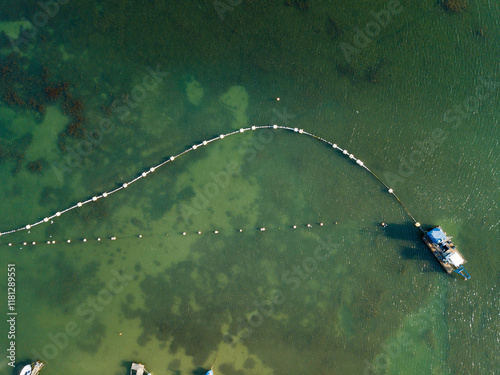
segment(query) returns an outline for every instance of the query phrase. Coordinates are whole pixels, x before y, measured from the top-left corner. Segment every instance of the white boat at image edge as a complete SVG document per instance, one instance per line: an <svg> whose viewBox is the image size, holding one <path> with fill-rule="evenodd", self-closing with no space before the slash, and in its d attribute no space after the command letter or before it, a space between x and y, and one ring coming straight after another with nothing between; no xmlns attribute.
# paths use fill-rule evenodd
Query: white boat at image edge
<svg viewBox="0 0 500 375"><path fill-rule="evenodd" d="M134 363L136 362L132 363L130 371L130 375L141 375L145 374L148 375L152 375L152 374L147 372L144 365L140 363ZM205 374L208 375L213 375L213 370L211 369Z"/></svg>
<svg viewBox="0 0 500 375"><path fill-rule="evenodd" d="M27 365L23 367L20 373L20 375L37 375L40 373L39 372L44 365L45 364L39 361L37 361L35 362Z"/></svg>

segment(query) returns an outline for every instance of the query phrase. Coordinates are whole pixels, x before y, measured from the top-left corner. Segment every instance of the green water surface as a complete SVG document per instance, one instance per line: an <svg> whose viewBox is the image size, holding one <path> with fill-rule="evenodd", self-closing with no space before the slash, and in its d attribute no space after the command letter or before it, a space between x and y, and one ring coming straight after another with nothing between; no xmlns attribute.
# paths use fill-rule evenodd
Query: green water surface
<svg viewBox="0 0 500 375"><path fill-rule="evenodd" d="M323 0L287 1L112 1L10 2L0 15L0 232L20 228L117 186L196 144L243 127L274 124L305 129L352 152L396 192L413 216L426 228L441 224L466 258L470 282L444 272L426 248L409 217L376 179L349 159L312 138L285 130L256 130L228 137L186 154L125 189L28 230L0 237L1 349L8 353L7 264L16 264L16 370L4 354L0 359L0 374L18 374L20 365L39 359L47 363L40 374L126 374L131 361L143 362L152 374L204 374L213 364L215 375L292 374L496 374L499 367L499 208L499 3L492 0L470 1L464 11L451 13L444 4L464 2L409 1L333 2ZM19 32L20 21L31 21L30 32ZM13 50L12 38L25 37Z"/></svg>

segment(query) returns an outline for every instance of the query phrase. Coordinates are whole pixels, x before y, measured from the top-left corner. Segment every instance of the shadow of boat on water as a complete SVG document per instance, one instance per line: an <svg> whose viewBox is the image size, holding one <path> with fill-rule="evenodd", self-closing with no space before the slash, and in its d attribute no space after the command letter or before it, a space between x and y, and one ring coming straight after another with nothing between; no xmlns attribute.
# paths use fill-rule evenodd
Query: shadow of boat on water
<svg viewBox="0 0 500 375"><path fill-rule="evenodd" d="M391 223L387 223L383 230L385 236L391 239L403 240L413 242L413 245L405 246L400 250L401 257L406 261L417 261L421 264L418 265L424 273L430 272L434 273L434 272L438 273L443 272L443 269L422 240L422 232L411 222L407 222L402 224Z"/></svg>

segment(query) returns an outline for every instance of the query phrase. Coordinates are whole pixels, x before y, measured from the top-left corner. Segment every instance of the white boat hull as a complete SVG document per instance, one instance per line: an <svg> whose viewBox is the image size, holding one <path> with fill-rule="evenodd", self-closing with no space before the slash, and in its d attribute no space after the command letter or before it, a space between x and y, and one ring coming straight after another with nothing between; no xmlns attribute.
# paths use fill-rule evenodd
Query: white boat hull
<svg viewBox="0 0 500 375"><path fill-rule="evenodd" d="M31 375L32 371L32 369L31 365L28 365L24 366L20 373L20 375Z"/></svg>

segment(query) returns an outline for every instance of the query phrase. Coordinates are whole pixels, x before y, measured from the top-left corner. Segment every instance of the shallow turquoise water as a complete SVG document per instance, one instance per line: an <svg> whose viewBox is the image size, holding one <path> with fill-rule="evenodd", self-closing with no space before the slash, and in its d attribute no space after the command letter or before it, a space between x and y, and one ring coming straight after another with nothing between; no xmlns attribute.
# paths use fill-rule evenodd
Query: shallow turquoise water
<svg viewBox="0 0 500 375"><path fill-rule="evenodd" d="M128 361L143 361L154 374L199 374L213 365L217 374L286 374L290 373L367 374L494 374L498 367L498 266L498 183L499 45L498 4L484 0L470 5L464 13L450 14L430 0L416 5L402 3L375 35L347 59L341 48L355 46L357 29L365 30L377 13L397 3L337 4L315 1L304 11L298 1L289 6L254 0L231 6L220 20L213 3L194 1L170 4L153 1L138 5L128 2L64 3L19 53L12 55L9 41L2 38L0 119L1 231L18 228L121 184L161 161L209 138L247 126L274 124L302 128L348 149L394 189L412 214L425 226L442 225L468 260L469 282L445 274L427 251L407 215L374 178L351 161L311 138L285 131L260 131L240 133L188 153L124 190L29 230L0 238L1 261L5 280L7 264L16 263L16 363L41 359L47 363L42 374L127 373ZM39 8L33 4L11 4L1 21L32 20ZM82 125L93 138L68 135L67 124L82 121ZM51 101L47 90L68 81L68 89ZM0 338L6 344L8 325L0 325ZM7 288L2 282L3 312L6 315ZM28 164L40 160L41 171L29 171ZM1 359L0 370L9 373L6 357ZM0 24L10 33L13 24ZM32 103L45 105L42 112Z"/></svg>

